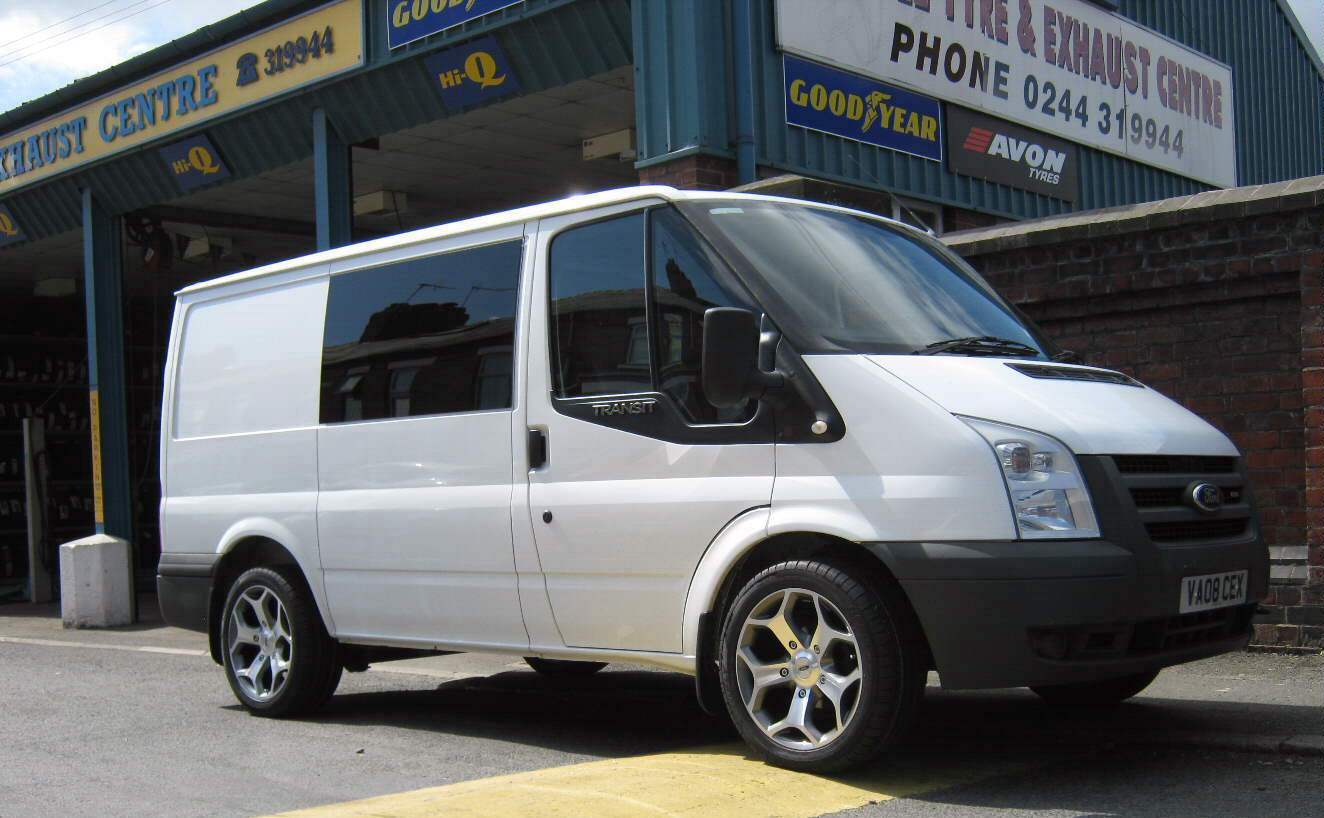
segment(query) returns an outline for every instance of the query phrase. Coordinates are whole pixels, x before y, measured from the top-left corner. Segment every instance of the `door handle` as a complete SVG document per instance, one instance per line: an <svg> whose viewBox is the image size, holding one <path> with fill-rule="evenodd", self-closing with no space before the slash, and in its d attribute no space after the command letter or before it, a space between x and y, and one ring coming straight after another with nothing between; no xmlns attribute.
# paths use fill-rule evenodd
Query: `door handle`
<svg viewBox="0 0 1324 818"><path fill-rule="evenodd" d="M529 469L541 468L547 461L547 438L543 430L529 429L527 438Z"/></svg>

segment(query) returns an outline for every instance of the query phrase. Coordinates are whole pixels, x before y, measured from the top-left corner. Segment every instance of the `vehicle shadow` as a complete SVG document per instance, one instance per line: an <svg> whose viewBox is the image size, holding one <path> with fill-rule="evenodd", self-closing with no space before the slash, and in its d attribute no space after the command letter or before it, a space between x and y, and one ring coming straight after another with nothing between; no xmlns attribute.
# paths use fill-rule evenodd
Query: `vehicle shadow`
<svg viewBox="0 0 1324 818"><path fill-rule="evenodd" d="M909 740L870 767L831 779L885 797L901 796L938 805L1022 809L1075 809L1082 815L1172 816L1173 800L1145 801L1131 784L1142 781L1155 793L1165 792L1164 776L1174 776L1168 759L1222 753L1225 765L1251 766L1250 773L1263 777L1280 772L1281 756L1226 753L1218 748L1242 749L1237 740L1281 725L1296 725L1284 734L1323 732L1324 709L1284 705L1140 697L1112 708L1078 709L1049 706L1026 689L951 693L930 687ZM381 726L521 744L576 755L607 759L680 751L700 755L752 758L727 720L705 714L695 701L691 677L669 672L611 668L590 677L550 678L531 671L515 670L454 680L420 689L350 691L334 696L326 709L306 721L349 726ZM1229 790L1225 797L1234 801L1262 793L1245 782L1223 782L1211 771L1204 787ZM1318 814L1277 805L1255 812L1250 800L1242 813L1302 818ZM427 682L416 676L389 682L399 686Z"/></svg>
<svg viewBox="0 0 1324 818"><path fill-rule="evenodd" d="M736 741L737 734L725 718L715 718L703 712L695 699L692 677L677 673L608 669L588 677L551 678L532 671L512 671L448 681L429 689L339 693L310 721L354 725L387 726L517 742L567 752L606 757L616 757Z"/></svg>
<svg viewBox="0 0 1324 818"><path fill-rule="evenodd" d="M1143 695L1109 707L1065 707L1049 705L1027 689L952 692L929 688L912 742L915 746L1020 747L1051 747L1104 748L1118 745L1187 746L1232 749L1270 750L1273 741L1295 735L1324 734L1324 708L1240 701L1190 700Z"/></svg>
<svg viewBox="0 0 1324 818"><path fill-rule="evenodd" d="M368 724L496 738L580 753L612 756L739 740L728 719L703 713L694 696L692 677L677 673L610 668L592 676L553 678L523 669L447 681L429 689L339 693L314 720L351 724ZM1121 745L1172 746L1268 750L1266 743L1296 735L1324 735L1324 708L1239 701L1205 701L1141 696L1112 707L1076 708L1049 705L1026 689L951 692L930 686L903 750L915 751L984 751L1091 750Z"/></svg>

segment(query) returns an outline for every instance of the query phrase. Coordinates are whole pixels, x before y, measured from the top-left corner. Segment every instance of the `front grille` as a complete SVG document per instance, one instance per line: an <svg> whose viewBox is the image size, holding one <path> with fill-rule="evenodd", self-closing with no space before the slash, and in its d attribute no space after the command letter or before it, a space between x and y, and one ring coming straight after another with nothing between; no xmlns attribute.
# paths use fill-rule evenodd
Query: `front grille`
<svg viewBox="0 0 1324 818"><path fill-rule="evenodd" d="M1251 517L1237 457L1187 455L1116 455L1111 458L1118 472L1117 476L1132 501L1132 509L1151 541L1161 545L1197 543L1201 541L1234 538L1246 535L1251 527ZM1211 510L1197 507L1193 497L1194 487L1205 483L1214 484L1222 490L1222 506Z"/></svg>
<svg viewBox="0 0 1324 818"><path fill-rule="evenodd" d="M1225 474L1236 473L1237 457L1165 455L1124 455L1112 457L1118 469L1122 474L1143 474L1164 473L1168 474L1189 473Z"/></svg>
<svg viewBox="0 0 1324 818"><path fill-rule="evenodd" d="M1217 519L1171 522L1148 522L1145 527L1151 539L1156 542L1170 542L1238 537L1246 533L1248 519Z"/></svg>
<svg viewBox="0 0 1324 818"><path fill-rule="evenodd" d="M1163 487L1159 488L1134 488L1130 490L1132 498L1138 508L1167 507L1180 506L1183 502L1183 489L1174 487Z"/></svg>

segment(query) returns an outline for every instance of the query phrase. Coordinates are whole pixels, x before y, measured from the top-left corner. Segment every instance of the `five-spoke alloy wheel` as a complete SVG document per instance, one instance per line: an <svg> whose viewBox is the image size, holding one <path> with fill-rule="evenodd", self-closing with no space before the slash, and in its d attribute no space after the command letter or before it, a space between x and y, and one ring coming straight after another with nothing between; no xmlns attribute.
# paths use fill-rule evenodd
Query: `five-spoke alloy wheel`
<svg viewBox="0 0 1324 818"><path fill-rule="evenodd" d="M327 633L309 593L278 570L262 567L247 570L233 582L223 609L219 635L228 681L237 698L252 712L273 717L310 711L322 705L338 685L342 669L336 643Z"/></svg>
<svg viewBox="0 0 1324 818"><path fill-rule="evenodd" d="M832 743L850 723L856 711L863 679L856 640L838 609L823 596L803 587L775 590L757 603L740 628L735 654L737 683L747 713L775 743L790 749L815 749Z"/></svg>
<svg viewBox="0 0 1324 818"><path fill-rule="evenodd" d="M868 760L903 734L916 708L926 678L910 617L898 590L872 576L856 578L855 574L824 561L796 561L773 566L753 577L738 594L726 613L720 649L720 672L726 707L745 740L777 764L819 772L842 769Z"/></svg>
<svg viewBox="0 0 1324 818"><path fill-rule="evenodd" d="M234 599L229 614L225 638L232 675L248 697L259 702L269 701L283 690L287 682L293 656L293 640L287 612L276 593L264 585L256 584L248 587Z"/></svg>

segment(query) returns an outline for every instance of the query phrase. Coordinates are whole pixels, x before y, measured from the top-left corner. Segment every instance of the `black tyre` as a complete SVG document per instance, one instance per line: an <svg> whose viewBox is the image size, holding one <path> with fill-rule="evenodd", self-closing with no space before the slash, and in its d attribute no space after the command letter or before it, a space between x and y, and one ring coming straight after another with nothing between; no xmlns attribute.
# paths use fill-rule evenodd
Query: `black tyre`
<svg viewBox="0 0 1324 818"><path fill-rule="evenodd" d="M277 717L309 712L322 706L338 685L342 670L337 643L328 635L315 604L303 585L276 569L261 567L247 570L233 582L225 603L220 624L220 640L227 679L237 699L254 714Z"/></svg>
<svg viewBox="0 0 1324 818"><path fill-rule="evenodd" d="M1139 693L1151 684L1160 671L1153 670L1101 681L1045 686L1031 686L1031 690L1048 702L1056 705L1086 707L1102 707L1115 705Z"/></svg>
<svg viewBox="0 0 1324 818"><path fill-rule="evenodd" d="M534 670L541 674L551 677L564 677L589 676L603 669L607 663L599 662L549 659L537 657L523 657L524 661Z"/></svg>
<svg viewBox="0 0 1324 818"><path fill-rule="evenodd" d="M916 712L927 676L918 628L898 587L861 569L850 569L822 561L806 560L781 563L759 573L742 588L726 611L719 649L721 686L727 710L745 741L773 764L813 772L837 771L866 762L904 737Z"/></svg>

